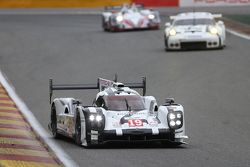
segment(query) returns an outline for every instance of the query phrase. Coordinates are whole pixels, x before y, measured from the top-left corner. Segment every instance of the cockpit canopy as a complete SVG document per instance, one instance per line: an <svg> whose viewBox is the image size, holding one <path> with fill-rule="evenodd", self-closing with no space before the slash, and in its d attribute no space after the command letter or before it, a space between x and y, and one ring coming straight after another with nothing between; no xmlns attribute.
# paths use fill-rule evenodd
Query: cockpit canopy
<svg viewBox="0 0 250 167"><path fill-rule="evenodd" d="M192 25L214 25L215 23L214 19L206 18L190 18L188 19L179 19L174 21L173 25L175 26L179 26Z"/></svg>
<svg viewBox="0 0 250 167"><path fill-rule="evenodd" d="M135 95L110 95L103 98L104 107L108 110L119 111L130 111L128 110L135 111L140 111L145 109L145 105L143 100L141 96Z"/></svg>
<svg viewBox="0 0 250 167"><path fill-rule="evenodd" d="M136 95L124 95L120 96L107 96L105 99L108 110L121 111L125 111L129 110L136 111L144 110L145 108L145 106L143 100L140 96Z"/></svg>

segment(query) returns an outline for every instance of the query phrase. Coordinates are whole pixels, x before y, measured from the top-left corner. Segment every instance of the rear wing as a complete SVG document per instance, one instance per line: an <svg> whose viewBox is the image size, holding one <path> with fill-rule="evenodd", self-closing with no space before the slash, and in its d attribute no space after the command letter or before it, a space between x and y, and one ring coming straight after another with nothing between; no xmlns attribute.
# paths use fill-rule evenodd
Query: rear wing
<svg viewBox="0 0 250 167"><path fill-rule="evenodd" d="M115 80L113 81L101 78L98 78L97 83L95 84L55 84L53 83L53 79L49 79L49 94L50 98L49 101L51 105L51 100L53 95L53 91L58 90L87 90L96 89L100 91L103 91L105 88L110 87L114 84L113 83L117 82L117 74L115 77ZM136 89L143 89L143 96L145 96L146 92L146 77L142 77L142 82L138 83L124 83L125 86L128 87Z"/></svg>
<svg viewBox="0 0 250 167"><path fill-rule="evenodd" d="M222 14L212 14L214 18L221 18L222 16Z"/></svg>
<svg viewBox="0 0 250 167"><path fill-rule="evenodd" d="M104 11L118 11L122 9L122 6L105 6L104 9Z"/></svg>
<svg viewBox="0 0 250 167"><path fill-rule="evenodd" d="M122 9L123 8L122 4L121 6L106 6L104 7L104 11L118 11ZM140 9L144 9L144 4L135 4L136 8ZM130 8L130 6L127 7Z"/></svg>

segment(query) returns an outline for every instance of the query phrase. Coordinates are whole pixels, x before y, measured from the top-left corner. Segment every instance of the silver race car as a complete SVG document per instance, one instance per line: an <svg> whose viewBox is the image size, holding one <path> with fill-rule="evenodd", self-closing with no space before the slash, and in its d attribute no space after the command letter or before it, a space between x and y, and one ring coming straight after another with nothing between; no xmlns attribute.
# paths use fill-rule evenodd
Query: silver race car
<svg viewBox="0 0 250 167"><path fill-rule="evenodd" d="M55 98L51 103L51 121L49 125L49 128L55 138L62 135L73 138L78 145L82 145L87 147L104 143L118 141L159 141L163 143L170 143L174 145L179 145L184 143L184 140L188 138L185 134L185 127L184 110L182 105L175 103L173 99L171 98L166 99L166 104L158 106L156 99L152 96L145 96L146 86L146 80L144 77L142 83L122 83L101 78L99 78L97 84L85 85L55 85L50 79L50 102L54 90L70 90L93 89L99 90L94 101L92 106L85 106L78 100L71 97ZM143 88L143 97L136 91L130 88Z"/></svg>
<svg viewBox="0 0 250 167"><path fill-rule="evenodd" d="M120 7L107 7L105 8L105 12L102 13L102 26L105 31L119 31L135 29L159 29L160 27L160 21L159 12L154 10L144 9L143 6L139 5L132 4L131 6L124 4L126 5L124 5Z"/></svg>
<svg viewBox="0 0 250 167"><path fill-rule="evenodd" d="M222 16L221 14L213 14L206 12L192 12L188 13L181 13L175 16L170 16L170 19L173 20L172 23L165 23L166 28L165 29L164 38L166 50L194 49L206 49L223 48L225 45L226 36L224 23L221 21L216 22L215 18L218 18Z"/></svg>

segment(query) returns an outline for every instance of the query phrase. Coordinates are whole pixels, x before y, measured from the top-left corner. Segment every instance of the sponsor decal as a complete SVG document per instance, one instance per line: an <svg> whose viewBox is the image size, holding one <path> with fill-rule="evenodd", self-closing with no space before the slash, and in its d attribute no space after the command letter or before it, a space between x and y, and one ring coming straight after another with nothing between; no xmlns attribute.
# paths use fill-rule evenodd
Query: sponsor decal
<svg viewBox="0 0 250 167"><path fill-rule="evenodd" d="M146 113L144 112L131 112L132 114L130 115L146 115ZM117 116L123 116L128 114L127 110L126 112L123 112L117 113Z"/></svg>

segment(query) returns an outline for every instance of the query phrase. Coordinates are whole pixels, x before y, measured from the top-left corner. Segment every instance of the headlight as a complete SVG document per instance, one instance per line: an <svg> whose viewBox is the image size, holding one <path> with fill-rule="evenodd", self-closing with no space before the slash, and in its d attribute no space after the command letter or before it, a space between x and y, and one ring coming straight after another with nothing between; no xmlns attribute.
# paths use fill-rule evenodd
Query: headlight
<svg viewBox="0 0 250 167"><path fill-rule="evenodd" d="M182 115L180 113L175 116L180 119Z"/></svg>
<svg viewBox="0 0 250 167"><path fill-rule="evenodd" d="M179 120L178 120L175 122L177 126L181 125L181 121Z"/></svg>
<svg viewBox="0 0 250 167"><path fill-rule="evenodd" d="M170 121L170 124L172 127L176 125L175 121Z"/></svg>
<svg viewBox="0 0 250 167"><path fill-rule="evenodd" d="M171 113L170 112L169 117L171 120L172 120L176 118L175 114Z"/></svg>
<svg viewBox="0 0 250 167"><path fill-rule="evenodd" d="M89 118L90 121L94 121L95 120L95 116L94 115L90 115Z"/></svg>
<svg viewBox="0 0 250 167"><path fill-rule="evenodd" d="M149 15L148 16L149 19L154 19L155 17L155 15L151 14Z"/></svg>
<svg viewBox="0 0 250 167"><path fill-rule="evenodd" d="M123 20L123 16L121 15L120 15L116 17L116 21L119 22L121 22Z"/></svg>
<svg viewBox="0 0 250 167"><path fill-rule="evenodd" d="M103 119L101 115L91 115L90 114L89 119L91 122L95 121L99 122L103 120L101 119Z"/></svg>
<svg viewBox="0 0 250 167"><path fill-rule="evenodd" d="M216 33L217 35L218 31L216 27L210 27L209 30L210 33L215 35Z"/></svg>
<svg viewBox="0 0 250 167"><path fill-rule="evenodd" d="M96 117L96 121L98 122L102 120L102 116L98 115Z"/></svg>
<svg viewBox="0 0 250 167"><path fill-rule="evenodd" d="M169 32L170 37L171 36L175 36L176 34L176 33L175 29L171 29Z"/></svg>
<svg viewBox="0 0 250 167"><path fill-rule="evenodd" d="M175 130L181 128L183 125L183 116L182 111L175 111L173 112L169 112L167 117L168 121L168 124L170 128Z"/></svg>

